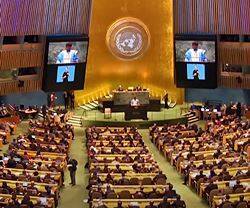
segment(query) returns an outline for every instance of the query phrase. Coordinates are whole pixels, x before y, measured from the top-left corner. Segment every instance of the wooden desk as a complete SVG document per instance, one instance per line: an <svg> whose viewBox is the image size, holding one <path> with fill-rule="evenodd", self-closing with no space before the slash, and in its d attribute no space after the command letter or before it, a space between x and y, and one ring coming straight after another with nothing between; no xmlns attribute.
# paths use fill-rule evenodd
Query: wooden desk
<svg viewBox="0 0 250 208"><path fill-rule="evenodd" d="M59 199L59 188L60 188L58 184L45 183L41 183L33 182L35 188L37 188L39 192L44 193L46 192L46 188L47 186L51 187L51 189L54 193L54 197L55 195L56 199ZM25 188L24 185L25 183L27 187L28 186L31 185L31 182L23 181L8 180L0 179L0 183L2 187L3 182L7 183L7 184L10 188L14 189L16 188L16 184L18 184L22 186L24 188Z"/></svg>
<svg viewBox="0 0 250 208"><path fill-rule="evenodd" d="M153 179L156 175L159 175L156 173L125 173L125 178L131 179L132 178L139 178L137 179L142 180L144 178L149 178ZM122 174L116 173L111 173L110 175L114 178L112 179L118 180L122 178ZM107 177L107 173L98 173L98 175L102 181Z"/></svg>
<svg viewBox="0 0 250 208"><path fill-rule="evenodd" d="M8 194L0 194L0 205L2 205L6 206L9 202L9 201L12 197L12 195ZM47 198L47 203L46 208L55 208L55 205L54 198ZM35 204L39 201L41 197L31 196L30 197L31 201ZM19 202L21 202L24 196L20 195L18 195L16 196Z"/></svg>
<svg viewBox="0 0 250 208"><path fill-rule="evenodd" d="M114 160L116 157L121 159L122 158L126 156L126 154L99 154L94 156L97 160L100 159L98 160L103 160L105 158L109 160L109 159ZM143 154L139 156L142 156L140 157L148 158L152 159L152 157L146 154ZM129 154L129 156L133 159L139 154Z"/></svg>
<svg viewBox="0 0 250 208"><path fill-rule="evenodd" d="M51 144L50 141L49 139L49 142L45 142L45 138L42 136L36 136L35 138L35 142L41 144ZM60 145L61 138L57 137L55 138L51 141L55 141L57 144L54 145ZM67 139L68 144L69 142L69 148L72 142L72 139ZM25 143L30 143L30 140L26 137L23 139L27 142ZM17 139L17 141L20 141L20 139Z"/></svg>
<svg viewBox="0 0 250 208"><path fill-rule="evenodd" d="M244 197L244 200L249 201L250 201L250 192L246 192L248 193L231 194L229 194L230 198L230 201L233 202L237 201L239 200L241 195L245 196ZM214 208L218 206L223 198L226 196L224 195L220 196L214 196L213 198L212 207Z"/></svg>
<svg viewBox="0 0 250 208"><path fill-rule="evenodd" d="M165 139L159 138L158 139L156 142L156 138L158 137L153 137L152 140L155 145L156 145L159 150L162 150L163 149L165 145L164 146ZM190 141L188 142L192 143L196 141L196 138L194 137L187 137L185 138L181 138L177 140L179 141L184 142L186 141Z"/></svg>
<svg viewBox="0 0 250 208"><path fill-rule="evenodd" d="M213 164L213 162L219 163L222 159L204 159L206 160L197 160L193 161L193 164L196 166L202 165L203 163L203 161L205 161L207 165L208 164ZM187 168L185 167L191 162L187 160L183 161L181 161L178 167L176 167L178 172L182 173L181 174L183 173L183 169ZM233 162L235 160L240 159L240 157L230 157L228 158L222 158L227 162Z"/></svg>
<svg viewBox="0 0 250 208"><path fill-rule="evenodd" d="M109 164L95 163L91 163L90 166L89 171L92 172L93 172L94 167L95 168L100 168L100 170L103 170L106 165L110 170L116 170L116 164L111 164L107 163ZM119 163L119 167L120 165L121 170L129 172L134 172L133 166L132 168L133 163ZM155 167L157 172L159 171L159 168L157 164L155 163L140 163L142 164L137 164L141 166L143 164L145 168L150 168L154 166ZM154 172L152 171L151 171L152 173Z"/></svg>
<svg viewBox="0 0 250 208"><path fill-rule="evenodd" d="M137 202L140 208L145 208L149 203L153 201L155 205L161 204L160 203L164 200L162 199L102 199L102 201L106 206L110 208L112 207L116 207L118 202L121 201L123 206L128 207L131 203L132 202ZM98 199L94 199L92 202L92 206L93 206L97 205L99 200ZM170 203L176 200L175 198L169 198L168 200Z"/></svg>
<svg viewBox="0 0 250 208"><path fill-rule="evenodd" d="M61 173L59 172L43 171L31 170L23 169L7 168L3 168L4 173L5 172L9 170L13 174L17 176L21 175L23 172L24 171L29 175L33 176L34 171L35 172L38 172L38 176L42 177L42 179L45 175L49 174L51 177L52 178L56 181L57 181L60 186L62 182Z"/></svg>
<svg viewBox="0 0 250 208"><path fill-rule="evenodd" d="M40 146L41 148L45 148L46 149L41 149L41 153L44 152L45 152L50 150L51 152L50 153L64 154L68 154L69 148L68 146L64 146L59 144L60 145L44 144L40 144ZM30 144L32 143L29 142L24 142L22 143L23 147L20 147L19 150L25 150L34 151L30 149L34 149L35 148L30 148ZM17 147L15 147L13 148L17 149ZM49 149L50 148L52 149Z"/></svg>
<svg viewBox="0 0 250 208"><path fill-rule="evenodd" d="M162 194L164 193L165 189L169 187L169 184L165 185L110 185L110 188L117 194L121 192L122 191L127 190L132 194L134 194L142 188L145 193L148 193L154 190L155 189L161 193ZM107 187L102 185L103 186L99 186L96 185L92 186L91 185L91 190L98 190L98 188L101 188L103 192L104 191L108 188Z"/></svg>
<svg viewBox="0 0 250 208"><path fill-rule="evenodd" d="M46 158L49 160L58 160L60 159L62 161L66 161L67 157L67 155L62 153L41 152L41 154L40 152L41 157ZM17 153L19 155L24 155L25 151L28 155L28 156L35 157L37 156L37 152L36 151L24 150L18 150Z"/></svg>
<svg viewBox="0 0 250 208"><path fill-rule="evenodd" d="M135 152L139 152L145 149L144 147L118 147L116 148L123 152L124 151L128 152L129 153L135 154ZM95 147L95 149L99 152L97 153L96 154L96 155L101 154L112 154L111 151L114 148L112 147ZM106 153L98 153L102 150L106 151L104 152Z"/></svg>
<svg viewBox="0 0 250 208"><path fill-rule="evenodd" d="M210 184L208 183L202 183L201 183L199 188L198 186L198 193L201 198L202 198L203 195L205 191L205 188ZM213 183L213 184L217 184L218 185L218 189L222 189L226 188L226 183L228 183L231 181L216 181L214 182ZM239 179L240 183L246 183L250 185L250 179L240 179L240 181ZM233 179L232 181L234 181Z"/></svg>
<svg viewBox="0 0 250 208"><path fill-rule="evenodd" d="M244 167L227 168L227 172L228 171L230 175L235 176L238 170L243 170L248 171L249 167L247 166L242 166ZM199 171L197 170L193 171L191 171L189 175L189 186L192 186L192 182L195 178L197 173L198 175L199 173ZM221 171L222 172L223 169L215 169L215 173L218 175ZM205 175L210 173L210 170L204 170L203 173Z"/></svg>
<svg viewBox="0 0 250 208"><path fill-rule="evenodd" d="M53 165L51 164L55 162L55 161L38 159L29 159L29 162L36 164L40 162L43 164L41 165ZM67 162L65 161L60 161L60 163L58 162L56 162L56 166L58 166L63 169L65 169L67 165Z"/></svg>
<svg viewBox="0 0 250 208"><path fill-rule="evenodd" d="M196 156L200 155L204 155L205 157L209 155L212 155L218 150L216 149L212 150L204 151L194 152L192 153ZM174 152L171 156L171 164L174 165L175 163L175 159L177 158L178 154L174 154ZM187 158L187 155L191 152L187 151L184 151L180 154L185 158ZM226 151L222 151L222 153L226 153Z"/></svg>
<svg viewBox="0 0 250 208"><path fill-rule="evenodd" d="M92 146L92 143L95 148L102 147L110 147L108 146L110 141L102 140L103 141L97 140L92 140L91 143ZM117 145L122 144L125 146L125 147L131 143L131 142L131 141L122 140L122 142L118 141L112 141L112 145L113 143L116 147L120 147ZM139 146L142 147L142 143L139 141L135 141L137 140L133 141L132 142L135 146L136 144L138 148ZM101 144L102 142L102 146Z"/></svg>

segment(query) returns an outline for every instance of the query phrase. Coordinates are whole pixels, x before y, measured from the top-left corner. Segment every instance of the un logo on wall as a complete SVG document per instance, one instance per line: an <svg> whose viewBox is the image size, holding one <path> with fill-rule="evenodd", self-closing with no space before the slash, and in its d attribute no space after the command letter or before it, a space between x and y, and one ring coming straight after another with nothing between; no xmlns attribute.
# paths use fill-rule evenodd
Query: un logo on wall
<svg viewBox="0 0 250 208"><path fill-rule="evenodd" d="M106 43L109 49L114 56L120 59L125 60L132 60L137 59L142 56L146 52L150 45L150 34L147 27L146 26L143 22L138 19L129 17L125 18L123 18L118 20L110 26L106 35Z"/></svg>

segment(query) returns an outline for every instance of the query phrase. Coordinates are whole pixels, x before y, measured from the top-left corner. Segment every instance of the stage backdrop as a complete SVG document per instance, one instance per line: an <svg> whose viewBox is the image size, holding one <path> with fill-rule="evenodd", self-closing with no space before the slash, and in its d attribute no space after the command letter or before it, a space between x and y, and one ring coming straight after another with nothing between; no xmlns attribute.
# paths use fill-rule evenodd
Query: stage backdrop
<svg viewBox="0 0 250 208"><path fill-rule="evenodd" d="M153 95L160 96L164 94L164 90L167 90L171 99L175 100L179 103L183 102L184 93L182 89L177 89L174 84L173 53L173 0L108 0L93 0L92 5L92 14L90 26L90 40L86 78L84 90L76 92L76 100L80 105L104 95L121 84L126 87L141 85L148 87L152 90Z"/></svg>

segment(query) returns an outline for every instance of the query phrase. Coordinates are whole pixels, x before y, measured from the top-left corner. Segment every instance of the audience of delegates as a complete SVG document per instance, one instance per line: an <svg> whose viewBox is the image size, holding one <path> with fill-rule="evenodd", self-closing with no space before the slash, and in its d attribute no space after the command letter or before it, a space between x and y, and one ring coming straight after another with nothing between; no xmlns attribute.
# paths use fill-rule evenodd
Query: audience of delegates
<svg viewBox="0 0 250 208"><path fill-rule="evenodd" d="M171 162L184 177L184 183L194 188L200 196L206 198L211 206L216 207L231 207L235 208L244 207L249 207L249 201L244 201L244 196L249 198L250 191L249 186L250 179L249 160L247 156L247 149L250 148L249 142L250 140L250 124L249 120L241 120L239 116L235 115L225 115L220 118L207 121L205 130L200 129L195 125L181 125L183 124L161 126L153 125L150 129L151 140L155 143L158 148Z"/></svg>
<svg viewBox="0 0 250 208"><path fill-rule="evenodd" d="M24 135L19 135L9 146L8 154L3 154L0 158L0 206L9 208L20 207L26 207L30 208L37 207L48 208L57 206L59 198L59 191L64 181L64 171L67 166L68 158L68 151L71 143L74 137L74 130L72 126L57 120L55 114L46 113L45 117L48 119L38 120L29 120L29 132Z"/></svg>
<svg viewBox="0 0 250 208"><path fill-rule="evenodd" d="M244 116L248 109L249 108L245 105L243 105L239 102L235 103L231 102L231 103L227 105L226 104L220 105L222 104L213 105L208 103L210 102L206 102L204 106L200 106L192 105L189 111L196 115L199 119L206 120L210 120L219 119L223 117L223 116L227 116L232 115L238 117L240 120L242 116Z"/></svg>
<svg viewBox="0 0 250 208"><path fill-rule="evenodd" d="M37 106L28 106L26 109L24 105L19 105L21 106L16 106L15 109L21 119L33 118L33 119L37 117L39 112L39 107Z"/></svg>
<svg viewBox="0 0 250 208"><path fill-rule="evenodd" d="M136 128L132 127L91 127L86 129L87 146L89 159L88 164L85 165L89 170L90 176L88 190L89 188L89 200L91 207L146 207L150 208L157 207L171 207L182 208L186 207L185 203L181 199L174 189L172 184L167 183L167 177L163 174L158 165L143 142L142 137ZM141 200L144 202L139 204L137 200Z"/></svg>

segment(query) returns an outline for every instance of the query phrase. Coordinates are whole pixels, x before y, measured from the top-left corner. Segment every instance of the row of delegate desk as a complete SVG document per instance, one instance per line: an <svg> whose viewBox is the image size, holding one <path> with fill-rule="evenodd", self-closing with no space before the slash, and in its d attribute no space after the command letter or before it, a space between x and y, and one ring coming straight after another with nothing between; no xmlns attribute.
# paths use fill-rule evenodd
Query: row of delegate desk
<svg viewBox="0 0 250 208"><path fill-rule="evenodd" d="M3 206L10 203L14 193L18 201L21 202L25 195L29 195L34 205L38 205L41 207L56 207L58 203L60 189L63 184L63 172L67 165L68 151L73 138L71 134L65 139L69 142L65 147L65 152L59 153L57 151L56 145L52 145L53 147L50 152L43 151L43 149L36 151L29 148L31 143L35 145L39 143L39 146L48 145L48 140L44 141L48 135L40 125L38 133L32 132L33 136L31 141L25 136L16 138L16 141L11 143L9 147L9 155L5 155L3 158L3 164L0 170L0 205ZM14 167L10 168L8 167L10 158L14 160ZM52 138L59 143L62 138ZM23 144L22 149L19 149L19 144ZM8 189L13 190L13 193L8 193ZM7 190L2 184L7 184Z"/></svg>
<svg viewBox="0 0 250 208"><path fill-rule="evenodd" d="M188 185L194 188L201 197L207 198L207 199L212 207L219 207L221 202L223 201L226 194L229 194L231 202L239 200L239 196L243 195L248 202L250 199L250 193L248 188L250 184L249 165L247 158L242 152L237 152L239 143L242 145L242 141L247 142L250 138L239 138L234 140L234 150L230 150L226 140L232 138L233 133L224 135L211 143L211 138L207 135L207 140L204 136L199 138L194 130L190 127L177 125L170 127L171 130L161 131L163 127L155 126L150 129L151 140L177 170L181 174L186 175ZM232 190L232 186L236 183L237 180L244 188L236 190ZM213 186L217 187L209 193L206 192L212 184ZM202 169L204 177L199 176ZM228 172L230 176L224 175L224 171ZM214 170L215 175L211 178L210 176ZM225 181L223 177L228 178ZM221 162L222 166L218 167ZM198 145L199 149L195 149ZM200 147L199 144L203 144Z"/></svg>
<svg viewBox="0 0 250 208"><path fill-rule="evenodd" d="M113 128L101 127L94 127L86 129L87 140L87 144L89 159L89 170L90 174L89 187L90 207L97 207L100 202L107 207L117 207L118 203L122 203L122 207L129 207L133 205L136 207L146 207L151 202L158 206L163 200L162 195L169 189L170 184L166 182L166 177L161 172L158 165L149 152L137 130L133 128L121 128L117 127ZM142 189L144 193L147 193L147 197L141 197L137 195ZM167 200L172 203L177 200L175 197L171 197ZM137 165L142 168L136 169ZM105 192L108 188L109 192Z"/></svg>

